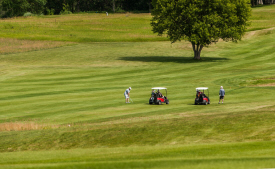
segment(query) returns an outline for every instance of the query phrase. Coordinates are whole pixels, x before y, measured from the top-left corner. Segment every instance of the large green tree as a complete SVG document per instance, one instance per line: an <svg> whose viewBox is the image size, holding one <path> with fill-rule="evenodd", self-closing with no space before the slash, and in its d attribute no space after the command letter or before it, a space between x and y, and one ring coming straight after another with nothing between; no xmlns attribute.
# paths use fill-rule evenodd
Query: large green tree
<svg viewBox="0 0 275 169"><path fill-rule="evenodd" d="M248 25L248 21L251 11L249 0L154 0L153 3L154 9L152 12L153 17L151 21L151 24L153 28L153 32L159 35L167 34L167 35L172 43L183 40L191 41L194 53L194 59L200 59L200 55L201 51L204 47L216 42L220 39L236 42L242 38Z"/></svg>

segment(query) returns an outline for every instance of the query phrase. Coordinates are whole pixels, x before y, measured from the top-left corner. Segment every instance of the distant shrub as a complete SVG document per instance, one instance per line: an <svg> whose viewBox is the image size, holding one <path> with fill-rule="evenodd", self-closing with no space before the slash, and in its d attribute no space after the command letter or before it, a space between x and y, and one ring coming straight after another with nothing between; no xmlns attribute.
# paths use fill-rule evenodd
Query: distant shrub
<svg viewBox="0 0 275 169"><path fill-rule="evenodd" d="M34 16L35 15L30 12L26 12L26 14L25 12L23 16L26 17Z"/></svg>
<svg viewBox="0 0 275 169"><path fill-rule="evenodd" d="M52 9L50 9L46 8L46 15L54 15L55 9L50 8Z"/></svg>
<svg viewBox="0 0 275 169"><path fill-rule="evenodd" d="M62 11L61 10L60 15L72 14L72 12L70 11Z"/></svg>
<svg viewBox="0 0 275 169"><path fill-rule="evenodd" d="M71 14L72 14L72 13L69 8L71 7L67 4L63 4L63 9L60 13L60 15Z"/></svg>
<svg viewBox="0 0 275 169"><path fill-rule="evenodd" d="M30 12L26 12L26 14L25 12L23 16L25 17L36 16L43 16L42 12L41 14L34 14Z"/></svg>
<svg viewBox="0 0 275 169"><path fill-rule="evenodd" d="M119 7L117 7L115 11L117 13L124 13L127 12Z"/></svg>

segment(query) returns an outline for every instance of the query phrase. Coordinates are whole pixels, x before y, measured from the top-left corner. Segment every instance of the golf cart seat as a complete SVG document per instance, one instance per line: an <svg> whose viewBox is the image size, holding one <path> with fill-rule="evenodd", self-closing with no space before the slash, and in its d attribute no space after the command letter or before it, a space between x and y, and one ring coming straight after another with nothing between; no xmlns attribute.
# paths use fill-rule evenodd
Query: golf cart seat
<svg viewBox="0 0 275 169"><path fill-rule="evenodd" d="M203 99L203 94L200 94L199 99L201 102Z"/></svg>

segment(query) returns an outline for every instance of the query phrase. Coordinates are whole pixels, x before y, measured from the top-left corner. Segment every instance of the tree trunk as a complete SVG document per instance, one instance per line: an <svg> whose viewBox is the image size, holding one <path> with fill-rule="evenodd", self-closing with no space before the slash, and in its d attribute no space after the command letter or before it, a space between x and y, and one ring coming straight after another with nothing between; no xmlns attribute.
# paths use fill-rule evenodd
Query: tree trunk
<svg viewBox="0 0 275 169"><path fill-rule="evenodd" d="M79 6L80 0L77 0L77 8L76 6L77 10L76 8L77 12L80 12Z"/></svg>
<svg viewBox="0 0 275 169"><path fill-rule="evenodd" d="M115 14L115 0L113 0L113 11Z"/></svg>
<svg viewBox="0 0 275 169"><path fill-rule="evenodd" d="M149 6L149 13L151 13L151 0L149 0L149 4L148 2Z"/></svg>
<svg viewBox="0 0 275 169"><path fill-rule="evenodd" d="M255 6L254 0L251 0L252 7L253 6Z"/></svg>
<svg viewBox="0 0 275 169"><path fill-rule="evenodd" d="M192 43L192 45L194 53L194 59L199 60L200 60L200 57L201 51L203 47L203 45Z"/></svg>

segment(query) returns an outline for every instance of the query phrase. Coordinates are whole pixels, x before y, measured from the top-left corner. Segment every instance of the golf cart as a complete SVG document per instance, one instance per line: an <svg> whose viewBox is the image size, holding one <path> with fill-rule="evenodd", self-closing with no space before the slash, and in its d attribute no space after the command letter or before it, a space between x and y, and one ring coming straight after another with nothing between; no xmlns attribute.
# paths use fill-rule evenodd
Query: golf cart
<svg viewBox="0 0 275 169"><path fill-rule="evenodd" d="M149 100L149 104L154 104L152 103L160 105L163 103L169 104L169 101L167 97L167 88L161 87L154 87L153 89L152 87L152 92L151 96ZM163 93L160 92L160 90L164 90L166 91L166 95L165 96L161 94Z"/></svg>
<svg viewBox="0 0 275 169"><path fill-rule="evenodd" d="M209 93L209 91L207 87L199 87L197 88L196 89L196 94L195 103L194 103L195 105L199 104L203 104L205 105L210 104ZM207 89L207 96L205 93Z"/></svg>

